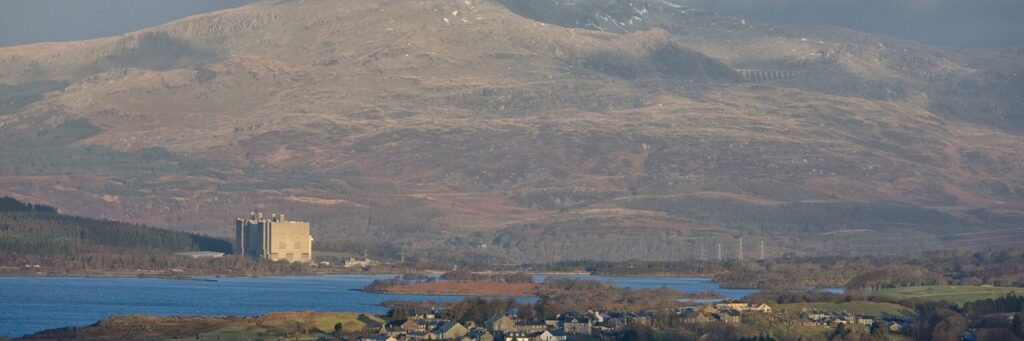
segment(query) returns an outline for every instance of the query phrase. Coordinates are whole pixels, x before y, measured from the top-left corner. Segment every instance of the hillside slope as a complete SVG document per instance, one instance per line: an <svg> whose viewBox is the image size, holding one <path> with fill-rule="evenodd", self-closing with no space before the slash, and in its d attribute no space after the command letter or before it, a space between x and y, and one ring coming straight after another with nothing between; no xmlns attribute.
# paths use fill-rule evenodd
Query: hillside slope
<svg viewBox="0 0 1024 341"><path fill-rule="evenodd" d="M582 2L570 0L498 0L520 15L556 25L610 32L627 33L656 29L664 29L686 44L739 69L750 70L754 80L774 79L773 84L818 92L873 99L910 101L923 106L942 117L953 118L1019 132L1024 129L1024 98L1018 90L1024 85L1024 60L1011 49L1001 51L942 48L834 27L808 27L768 24L686 7L663 0L618 1L604 0Z"/></svg>
<svg viewBox="0 0 1024 341"><path fill-rule="evenodd" d="M319 248L351 251L365 249L378 256L395 257L400 253L483 262L538 262L567 259L690 259L722 242L732 255L745 235L748 255L755 255L755 241L767 241L767 255L912 251L942 247L997 247L1021 240L1024 217L1024 139L1015 125L1020 111L1022 56L1012 52L945 50L837 29L779 28L677 7L666 1L634 2L649 7L617 8L623 2L593 2L595 7L571 7L579 17L609 19L564 21L564 1L534 0L521 2L471 1L304 1L266 2L192 17L127 35L72 43L27 45L0 49L0 83L20 92L0 113L0 190L15 197L49 203L70 213L228 235L233 217L258 208L312 220ZM974 237L994 230L1000 238Z"/></svg>
<svg viewBox="0 0 1024 341"><path fill-rule="evenodd" d="M30 270L53 274L96 272L125 270L142 271L138 269L168 270L171 265L187 266L189 262L176 259L170 253L188 251L208 251L231 252L231 244L225 240L185 233L129 224L76 217L61 214L51 207L38 205L25 204L3 196L0 200L0 272L7 272L24 266Z"/></svg>

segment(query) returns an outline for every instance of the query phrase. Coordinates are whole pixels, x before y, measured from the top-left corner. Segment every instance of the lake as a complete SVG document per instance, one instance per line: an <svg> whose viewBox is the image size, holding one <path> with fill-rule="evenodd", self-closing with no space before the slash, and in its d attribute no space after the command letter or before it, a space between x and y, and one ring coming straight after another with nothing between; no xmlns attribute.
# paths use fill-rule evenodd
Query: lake
<svg viewBox="0 0 1024 341"><path fill-rule="evenodd" d="M218 278L214 281L202 281L144 278L24 277L0 277L0 335L15 337L53 328L88 325L112 315L137 314L169 316L178 315L258 315L275 311L340 311L374 313L383 313L388 310L379 304L387 300L417 301L421 300L456 301L464 298L457 296L410 295L373 294L356 291L376 279L389 278L394 276L332 275L328 276L281 276L250 278ZM740 298L755 290L723 289L706 278L638 278L591 276L571 276L611 282L620 287L645 288L656 288L664 286L687 292L715 291L728 298Z"/></svg>

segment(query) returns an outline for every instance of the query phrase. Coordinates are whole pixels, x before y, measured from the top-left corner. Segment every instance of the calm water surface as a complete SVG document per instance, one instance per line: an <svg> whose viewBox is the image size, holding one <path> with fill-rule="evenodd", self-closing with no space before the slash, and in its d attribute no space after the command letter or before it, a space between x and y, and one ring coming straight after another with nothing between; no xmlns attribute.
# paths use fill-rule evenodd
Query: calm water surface
<svg viewBox="0 0 1024 341"><path fill-rule="evenodd" d="M112 315L135 314L158 315L257 315L275 311L343 311L373 313L384 313L387 309L379 305L385 300L420 300L451 301L462 300L459 296L408 295L373 294L356 291L374 280L394 276L335 275L331 276L293 276L246 278L220 278L214 282L183 280L130 278L22 277L0 277L0 335L19 336L53 328L88 325ZM686 292L716 291L729 298L736 298L751 294L753 290L721 289L707 278L626 278L595 276L581 277L611 282L620 287L653 288L665 286Z"/></svg>

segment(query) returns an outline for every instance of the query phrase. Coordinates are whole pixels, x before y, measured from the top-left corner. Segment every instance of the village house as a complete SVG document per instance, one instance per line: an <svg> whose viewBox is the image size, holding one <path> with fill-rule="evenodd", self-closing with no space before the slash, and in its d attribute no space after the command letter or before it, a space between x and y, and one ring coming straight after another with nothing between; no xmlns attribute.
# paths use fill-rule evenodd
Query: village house
<svg viewBox="0 0 1024 341"><path fill-rule="evenodd" d="M566 341L572 339L585 339L591 335L602 334L608 335L631 327L652 325L656 316L654 312L610 312L588 311L584 313L570 313L562 314L553 319L527 321L518 319L514 312L507 312L496 314L480 325L470 322L465 324L446 319L436 318L437 314L433 311L424 310L404 321L398 321L381 327L376 334L358 339L369 341L410 341L433 340L482 341ZM734 310L707 304L699 309L691 308L679 312L686 322L697 323L715 322L736 323L740 322L740 313ZM755 305L751 311L760 311Z"/></svg>
<svg viewBox="0 0 1024 341"><path fill-rule="evenodd" d="M827 314L824 312L813 310L805 310L807 309L801 311L800 316L800 320L803 321L802 325L807 326L826 326L830 324L831 320L831 315Z"/></svg>
<svg viewBox="0 0 1024 341"><path fill-rule="evenodd" d="M721 311L718 315L719 320L728 323L741 323L741 318L740 314L734 311Z"/></svg>
<svg viewBox="0 0 1024 341"><path fill-rule="evenodd" d="M504 334L501 340L506 341L566 341L567 337L564 333L556 330L544 330L544 331L528 333L524 332L511 332Z"/></svg>
<svg viewBox="0 0 1024 341"><path fill-rule="evenodd" d="M767 304L763 303L759 304L737 303L724 303L716 305L719 310L730 310L738 312L748 312L771 313L773 309Z"/></svg>
<svg viewBox="0 0 1024 341"><path fill-rule="evenodd" d="M343 261L343 267L348 268L362 267L364 268L373 266L381 264L380 262L366 257L356 258L358 257L351 257Z"/></svg>
<svg viewBox="0 0 1024 341"><path fill-rule="evenodd" d="M699 308L689 307L681 311L680 315L683 317L684 322L689 323L706 323L719 320L714 316L718 311L709 305L707 305Z"/></svg>
<svg viewBox="0 0 1024 341"><path fill-rule="evenodd" d="M567 336L563 333L559 331L552 331L546 330L537 335L532 338L533 341L563 341L567 340Z"/></svg>
<svg viewBox="0 0 1024 341"><path fill-rule="evenodd" d="M461 341L494 341L495 339L493 334L487 330L481 329L477 329L471 331L466 335L462 337Z"/></svg>
<svg viewBox="0 0 1024 341"><path fill-rule="evenodd" d="M450 321L443 319L426 319L416 318L412 320L418 325L417 331L422 331L431 332L433 331L443 324L450 322Z"/></svg>
<svg viewBox="0 0 1024 341"><path fill-rule="evenodd" d="M514 331L530 334L538 333L548 329L548 326L544 322L540 321L520 321L515 323Z"/></svg>
<svg viewBox="0 0 1024 341"><path fill-rule="evenodd" d="M718 321L718 317L713 313L709 313L702 311L697 311L688 316L684 317L684 322L689 323L700 323L700 324Z"/></svg>
<svg viewBox="0 0 1024 341"><path fill-rule="evenodd" d="M361 341L401 341L405 339L404 337L400 338L396 336L384 334L379 334L375 335L365 336L359 339Z"/></svg>
<svg viewBox="0 0 1024 341"><path fill-rule="evenodd" d="M652 325L655 320L653 313L647 312L625 312L626 319L625 319L628 326L639 326L648 327Z"/></svg>
<svg viewBox="0 0 1024 341"><path fill-rule="evenodd" d="M568 315L564 315L559 319L561 328L566 334L581 335L591 335L593 328L593 322L591 319L584 317L580 317Z"/></svg>
<svg viewBox="0 0 1024 341"><path fill-rule="evenodd" d="M409 312L414 318L431 320L435 319L439 319L439 312L434 310L426 309L415 309Z"/></svg>
<svg viewBox="0 0 1024 341"><path fill-rule="evenodd" d="M721 310L714 305L706 305L696 310L687 310L683 312L684 322L691 323L705 323L714 322L739 323L742 321L739 313L733 310Z"/></svg>
<svg viewBox="0 0 1024 341"><path fill-rule="evenodd" d="M595 324L602 323L606 321L609 317L607 314L600 311L588 310L587 315L593 319Z"/></svg>
<svg viewBox="0 0 1024 341"><path fill-rule="evenodd" d="M607 318L602 322L594 324L594 331L606 333L621 330L627 327L625 321L626 320L615 318Z"/></svg>
<svg viewBox="0 0 1024 341"><path fill-rule="evenodd" d="M439 339L448 340L459 338L469 334L469 330L464 326L457 322L448 321L438 326L434 329L434 333Z"/></svg>
<svg viewBox="0 0 1024 341"><path fill-rule="evenodd" d="M532 341L532 335L529 333L518 332L512 331L513 332L502 333L502 340L507 341Z"/></svg>
<svg viewBox="0 0 1024 341"><path fill-rule="evenodd" d="M843 311L829 311L810 309L802 309L800 315L803 325L826 326L835 326L841 323L850 324L857 324L869 326L881 319L875 317L864 315L853 314ZM902 329L903 325L897 321L888 321L886 325L891 328L893 322L897 325L896 329Z"/></svg>
<svg viewBox="0 0 1024 341"><path fill-rule="evenodd" d="M429 332L419 331L411 332L405 334L407 340L411 341L426 340L434 340L435 338L434 334Z"/></svg>
<svg viewBox="0 0 1024 341"><path fill-rule="evenodd" d="M549 328L558 328L561 322L559 319L555 318L556 319L545 319L544 322Z"/></svg>
<svg viewBox="0 0 1024 341"><path fill-rule="evenodd" d="M408 319L406 320L401 324L397 326L397 329L404 331L416 331L421 330L422 326L418 323L418 319L412 318L414 319Z"/></svg>
<svg viewBox="0 0 1024 341"><path fill-rule="evenodd" d="M506 314L496 314L489 319L484 323L484 327L489 330L493 332L510 332L515 331L517 320L511 316Z"/></svg>
<svg viewBox="0 0 1024 341"><path fill-rule="evenodd" d="M876 321L872 318L861 316L855 316L854 321L858 324L869 326L871 325Z"/></svg>

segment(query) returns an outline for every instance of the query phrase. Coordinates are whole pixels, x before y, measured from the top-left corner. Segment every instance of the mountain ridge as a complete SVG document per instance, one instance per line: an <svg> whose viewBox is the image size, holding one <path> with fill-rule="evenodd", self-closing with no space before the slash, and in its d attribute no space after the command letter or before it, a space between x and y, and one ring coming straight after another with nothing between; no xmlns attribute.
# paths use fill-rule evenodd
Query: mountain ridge
<svg viewBox="0 0 1024 341"><path fill-rule="evenodd" d="M390 258L400 249L470 261L525 262L576 259L693 259L699 246L717 241L736 246L740 236L770 241L769 255L836 253L835 231L848 231L860 239L889 233L933 246L978 247L973 240L943 240L952 230L985 231L1024 223L1024 165L1018 152L1024 143L1010 113L1022 102L1014 78L1022 60L998 52L934 48L912 43L899 44L867 34L785 28L679 8L648 8L636 30L618 34L561 26L516 14L497 1L339 2L306 0L266 2L195 16L123 36L71 43L0 48L0 81L15 86L42 81L67 81L67 87L30 87L38 99L1 116L0 188L13 196L54 205L78 214L227 235L226 220L257 207L312 219L323 247L364 247ZM543 13L557 13L563 1L536 0ZM600 15L617 2L596 2L589 15ZM1010 91L979 95L970 91L1001 85ZM806 206L846 219L823 219ZM850 41L826 42L806 32L827 36ZM765 72L756 81L740 71ZM934 217L927 223L914 223L914 217ZM973 108L989 106L986 112L967 114Z"/></svg>

